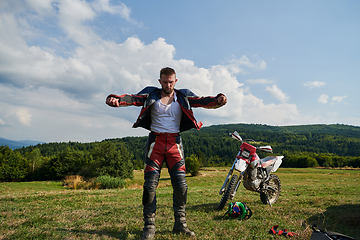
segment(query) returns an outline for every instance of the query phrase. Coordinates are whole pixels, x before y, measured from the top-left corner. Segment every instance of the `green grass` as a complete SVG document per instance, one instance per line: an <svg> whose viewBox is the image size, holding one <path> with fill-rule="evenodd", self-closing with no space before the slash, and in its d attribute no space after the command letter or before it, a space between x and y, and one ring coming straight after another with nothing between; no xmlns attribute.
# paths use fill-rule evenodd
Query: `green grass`
<svg viewBox="0 0 360 240"><path fill-rule="evenodd" d="M309 239L311 232L310 226L315 223L320 227L332 231L336 231L360 239L360 170L304 169L280 169L276 174L280 177L282 185L282 191L277 203L272 207L262 204L258 194L246 190L241 185L234 200L246 203L254 213L250 219L243 221L222 219L225 210L219 212L215 210L221 198L218 192L227 174L228 168L221 168L204 171L200 171L201 175L194 177L187 177L188 187L187 221L190 229L196 233L198 239L284 239L284 236L275 236L268 233L269 229L274 225L279 224L281 229L285 228L300 235L291 239ZM106 190L69 190L62 187L60 182L0 183L0 239L138 239L142 232L142 193L143 171L135 171L134 180L128 181L126 189ZM157 194L158 205L156 220L156 239L185 239L180 235L171 234L173 223L172 196L172 188L167 170L163 169Z"/></svg>

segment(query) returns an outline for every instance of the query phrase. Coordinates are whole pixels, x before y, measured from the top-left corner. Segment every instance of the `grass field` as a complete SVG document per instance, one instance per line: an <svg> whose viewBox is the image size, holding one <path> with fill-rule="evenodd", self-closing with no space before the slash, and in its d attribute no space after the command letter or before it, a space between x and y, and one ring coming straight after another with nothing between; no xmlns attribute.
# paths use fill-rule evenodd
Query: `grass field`
<svg viewBox="0 0 360 240"><path fill-rule="evenodd" d="M223 219L224 211L215 210L221 198L218 192L227 174L228 168L218 168L201 171L201 175L194 177L187 177L188 187L187 221L190 229L196 233L198 239L284 239L285 237L272 235L267 232L274 225L279 225L280 230L284 228L299 234L295 239L309 239L311 234L310 226L315 223L321 228L342 233L360 240L360 170L308 169L280 169L275 173L281 178L282 190L278 202L271 207L262 204L258 194L246 190L241 185L234 200L244 202L251 208L253 215L250 219L244 221ZM0 239L138 239L142 232L142 193L143 171L136 171L134 179L129 181L127 189L107 190L71 190L63 188L60 182L0 183ZM185 239L180 235L175 235L171 233L173 222L172 197L172 188L167 170L163 169L157 194L158 204L156 223L157 230L156 239Z"/></svg>

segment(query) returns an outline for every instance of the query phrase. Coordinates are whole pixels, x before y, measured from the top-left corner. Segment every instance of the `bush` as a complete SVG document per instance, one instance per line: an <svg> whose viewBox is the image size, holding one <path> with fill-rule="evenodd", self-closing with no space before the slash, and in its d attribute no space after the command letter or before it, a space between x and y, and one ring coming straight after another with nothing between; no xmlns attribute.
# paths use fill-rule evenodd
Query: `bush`
<svg viewBox="0 0 360 240"><path fill-rule="evenodd" d="M124 179L117 177L105 176L101 176L97 178L95 182L96 183L100 184L100 188L105 189L110 189L123 188L126 186L126 182Z"/></svg>
<svg viewBox="0 0 360 240"><path fill-rule="evenodd" d="M63 181L63 186L68 188L76 190L79 189L99 189L99 185L101 184L95 182L95 179L91 179L88 181L84 181L82 176L78 175L73 175L69 176L66 176L64 180Z"/></svg>
<svg viewBox="0 0 360 240"><path fill-rule="evenodd" d="M185 161L186 171L192 175L190 176L197 176L199 173L200 163L198 157L194 154L190 155L192 156L186 158Z"/></svg>

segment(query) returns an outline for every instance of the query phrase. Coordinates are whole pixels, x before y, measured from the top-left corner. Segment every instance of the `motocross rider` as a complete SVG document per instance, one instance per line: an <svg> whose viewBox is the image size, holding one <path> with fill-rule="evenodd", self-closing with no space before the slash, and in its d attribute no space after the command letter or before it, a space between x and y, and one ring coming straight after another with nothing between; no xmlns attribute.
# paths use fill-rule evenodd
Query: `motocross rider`
<svg viewBox="0 0 360 240"><path fill-rule="evenodd" d="M137 94L109 95L106 100L106 104L112 107L135 106L143 106L133 128L142 127L150 131L146 145L146 149L143 192L143 200L142 198L144 227L141 239L153 239L155 234L156 191L163 162L166 161L173 188L173 205L175 221L173 229L173 233L183 233L189 236L195 236L194 232L190 231L187 226L185 216L185 209L187 198L187 185L185 177L186 173L182 142L179 133L193 128L200 129L203 123L197 122L192 111L191 107L216 108L221 107L227 103L227 99L225 95L220 93L215 97L210 96L206 97L198 97L194 93L187 89L175 89L175 83L177 82L175 70L166 66L166 68L161 69L159 82L162 89L155 87L146 87Z"/></svg>

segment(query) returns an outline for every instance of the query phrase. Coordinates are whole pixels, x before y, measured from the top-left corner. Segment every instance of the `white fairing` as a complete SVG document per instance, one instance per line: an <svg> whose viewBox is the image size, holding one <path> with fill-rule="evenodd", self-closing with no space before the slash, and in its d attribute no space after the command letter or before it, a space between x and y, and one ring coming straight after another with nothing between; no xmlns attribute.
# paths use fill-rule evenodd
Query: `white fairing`
<svg viewBox="0 0 360 240"><path fill-rule="evenodd" d="M237 159L237 162L235 164L235 166L234 166L237 171L241 172L245 171L248 165L245 161L241 159Z"/></svg>
<svg viewBox="0 0 360 240"><path fill-rule="evenodd" d="M278 171L277 170L281 164L282 162L282 158L285 156L276 156L277 159L271 171L272 172Z"/></svg>

